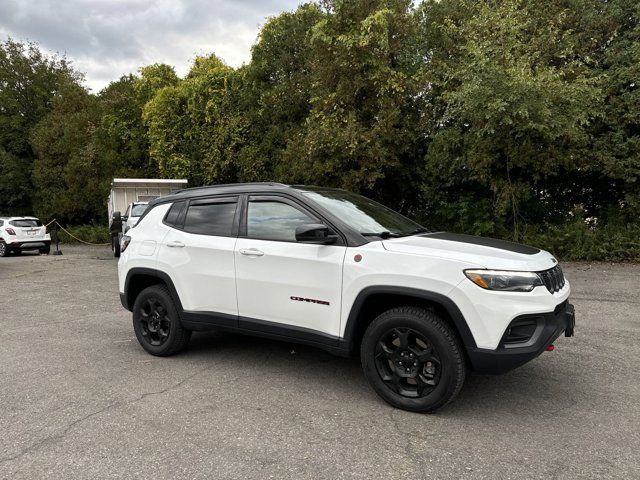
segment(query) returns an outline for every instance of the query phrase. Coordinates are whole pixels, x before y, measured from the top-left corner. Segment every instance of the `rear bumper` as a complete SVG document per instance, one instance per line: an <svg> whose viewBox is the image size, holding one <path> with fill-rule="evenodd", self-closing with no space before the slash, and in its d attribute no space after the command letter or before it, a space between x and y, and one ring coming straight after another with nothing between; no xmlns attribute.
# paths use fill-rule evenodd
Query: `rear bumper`
<svg viewBox="0 0 640 480"><path fill-rule="evenodd" d="M38 250L50 248L51 240L39 240L37 241L17 241L5 244L10 251L21 250Z"/></svg>
<svg viewBox="0 0 640 480"><path fill-rule="evenodd" d="M518 322L527 321L535 324L535 330L531 337L518 343L509 343L502 341L497 349L468 348L467 353L473 370L479 373L503 373L518 367L537 357L564 332L566 337L573 336L575 324L575 314L574 307L568 301L564 301L551 312L540 314L518 316L510 323L514 325Z"/></svg>

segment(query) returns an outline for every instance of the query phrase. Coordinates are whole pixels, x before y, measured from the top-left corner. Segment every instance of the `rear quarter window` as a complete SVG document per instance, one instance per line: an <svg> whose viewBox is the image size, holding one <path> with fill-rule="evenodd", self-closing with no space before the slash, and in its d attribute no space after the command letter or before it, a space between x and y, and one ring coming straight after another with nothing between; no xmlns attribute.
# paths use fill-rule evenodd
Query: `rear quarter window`
<svg viewBox="0 0 640 480"><path fill-rule="evenodd" d="M181 222L180 217L183 210L186 204L186 201L179 201L173 203L169 209L164 219L164 223L169 226L176 228L180 228L179 222Z"/></svg>

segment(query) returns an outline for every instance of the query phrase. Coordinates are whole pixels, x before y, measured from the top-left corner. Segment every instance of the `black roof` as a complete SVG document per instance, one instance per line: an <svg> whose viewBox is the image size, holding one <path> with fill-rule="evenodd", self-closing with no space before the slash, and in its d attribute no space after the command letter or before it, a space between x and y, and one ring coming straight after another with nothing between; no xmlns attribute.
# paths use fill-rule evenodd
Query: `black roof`
<svg viewBox="0 0 640 480"><path fill-rule="evenodd" d="M139 221L150 212L155 205L170 203L182 200L222 195L234 195L260 193L279 193L296 199L330 226L343 235L347 246L359 246L373 241L373 237L366 237L322 205L311 200L304 192L314 191L319 192L325 191L346 192L342 189L307 185L290 185L273 182L256 182L250 183L221 184L184 189L156 199L149 202L149 206Z"/></svg>
<svg viewBox="0 0 640 480"><path fill-rule="evenodd" d="M251 193L286 192L296 192L304 190L311 190L315 191L328 190L340 190L331 188L305 185L290 185L274 182L252 182L248 183L239 183L223 184L195 187L180 190L170 194L151 201L149 204L151 206L162 203L173 202L178 200L210 195L228 194Z"/></svg>

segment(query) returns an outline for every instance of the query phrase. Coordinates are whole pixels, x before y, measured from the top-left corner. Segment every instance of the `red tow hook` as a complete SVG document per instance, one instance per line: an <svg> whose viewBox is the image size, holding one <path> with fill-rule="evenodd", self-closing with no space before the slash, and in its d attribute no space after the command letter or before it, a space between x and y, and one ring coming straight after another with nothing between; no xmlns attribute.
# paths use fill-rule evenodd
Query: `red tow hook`
<svg viewBox="0 0 640 480"><path fill-rule="evenodd" d="M550 345L546 347L546 351L551 352L549 351L554 351L555 347L552 343L551 345Z"/></svg>

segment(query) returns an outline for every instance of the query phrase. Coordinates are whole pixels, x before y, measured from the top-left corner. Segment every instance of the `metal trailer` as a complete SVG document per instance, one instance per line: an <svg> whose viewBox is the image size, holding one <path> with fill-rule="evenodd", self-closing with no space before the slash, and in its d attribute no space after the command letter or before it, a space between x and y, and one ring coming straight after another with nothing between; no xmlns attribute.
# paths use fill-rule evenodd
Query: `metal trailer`
<svg viewBox="0 0 640 480"><path fill-rule="evenodd" d="M123 215L134 202L147 202L156 198L169 194L187 187L187 179L140 179L114 178L111 185L111 190L108 200L108 211L109 225L112 241L112 248L114 256L118 257L120 253L120 240L123 234L122 227Z"/></svg>

